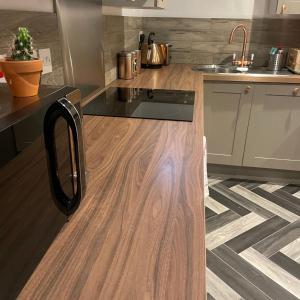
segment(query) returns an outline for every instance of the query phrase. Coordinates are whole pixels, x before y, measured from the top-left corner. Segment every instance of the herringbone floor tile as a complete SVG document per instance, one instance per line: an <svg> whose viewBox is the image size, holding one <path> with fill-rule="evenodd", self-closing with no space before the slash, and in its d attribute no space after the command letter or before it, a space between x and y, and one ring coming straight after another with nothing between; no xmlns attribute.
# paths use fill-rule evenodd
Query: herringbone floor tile
<svg viewBox="0 0 300 300"><path fill-rule="evenodd" d="M222 300L227 299L251 299L255 300L264 299L284 300L300 298L300 186L249 181L234 179L225 180L214 178L209 178L210 197L205 200L206 212L206 237L207 259L207 287L208 299Z"/></svg>

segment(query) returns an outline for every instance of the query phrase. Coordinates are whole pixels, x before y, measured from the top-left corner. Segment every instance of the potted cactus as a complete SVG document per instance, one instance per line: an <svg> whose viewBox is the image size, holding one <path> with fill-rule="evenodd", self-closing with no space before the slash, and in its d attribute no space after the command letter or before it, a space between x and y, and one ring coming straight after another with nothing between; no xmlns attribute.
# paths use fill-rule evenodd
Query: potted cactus
<svg viewBox="0 0 300 300"><path fill-rule="evenodd" d="M42 61L33 57L33 51L32 38L30 35L28 30L24 27L20 27L15 37L13 45L11 49L11 55L5 59L0 62L0 68L4 74L5 78L13 96L20 97L28 97L37 95L39 86L42 69Z"/></svg>

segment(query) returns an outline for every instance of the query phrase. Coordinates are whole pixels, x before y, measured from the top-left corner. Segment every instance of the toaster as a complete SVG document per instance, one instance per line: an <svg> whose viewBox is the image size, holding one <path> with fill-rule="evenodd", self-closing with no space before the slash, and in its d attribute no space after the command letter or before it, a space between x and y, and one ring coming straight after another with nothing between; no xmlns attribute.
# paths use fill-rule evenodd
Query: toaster
<svg viewBox="0 0 300 300"><path fill-rule="evenodd" d="M300 48L290 48L289 50L286 67L290 70L295 73L300 74Z"/></svg>

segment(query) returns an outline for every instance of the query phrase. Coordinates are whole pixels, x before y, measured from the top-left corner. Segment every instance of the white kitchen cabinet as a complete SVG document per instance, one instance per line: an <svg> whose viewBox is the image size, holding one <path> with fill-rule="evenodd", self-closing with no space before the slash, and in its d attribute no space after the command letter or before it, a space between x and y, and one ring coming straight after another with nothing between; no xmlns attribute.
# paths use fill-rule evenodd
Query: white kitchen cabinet
<svg viewBox="0 0 300 300"><path fill-rule="evenodd" d="M290 15L293 14L300 14L300 0L274 0L275 2L275 8L276 14Z"/></svg>

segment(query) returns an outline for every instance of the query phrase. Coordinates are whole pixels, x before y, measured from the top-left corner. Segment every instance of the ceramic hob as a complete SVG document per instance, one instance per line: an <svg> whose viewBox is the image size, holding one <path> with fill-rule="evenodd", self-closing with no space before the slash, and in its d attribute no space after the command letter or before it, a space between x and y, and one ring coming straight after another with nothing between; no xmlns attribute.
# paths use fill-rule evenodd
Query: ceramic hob
<svg viewBox="0 0 300 300"><path fill-rule="evenodd" d="M194 91L178 90L149 89L135 88L129 88L111 87L92 100L83 108L84 115L120 117L133 118L153 119L162 120L185 121L192 122L193 120L193 116L195 93Z"/></svg>

